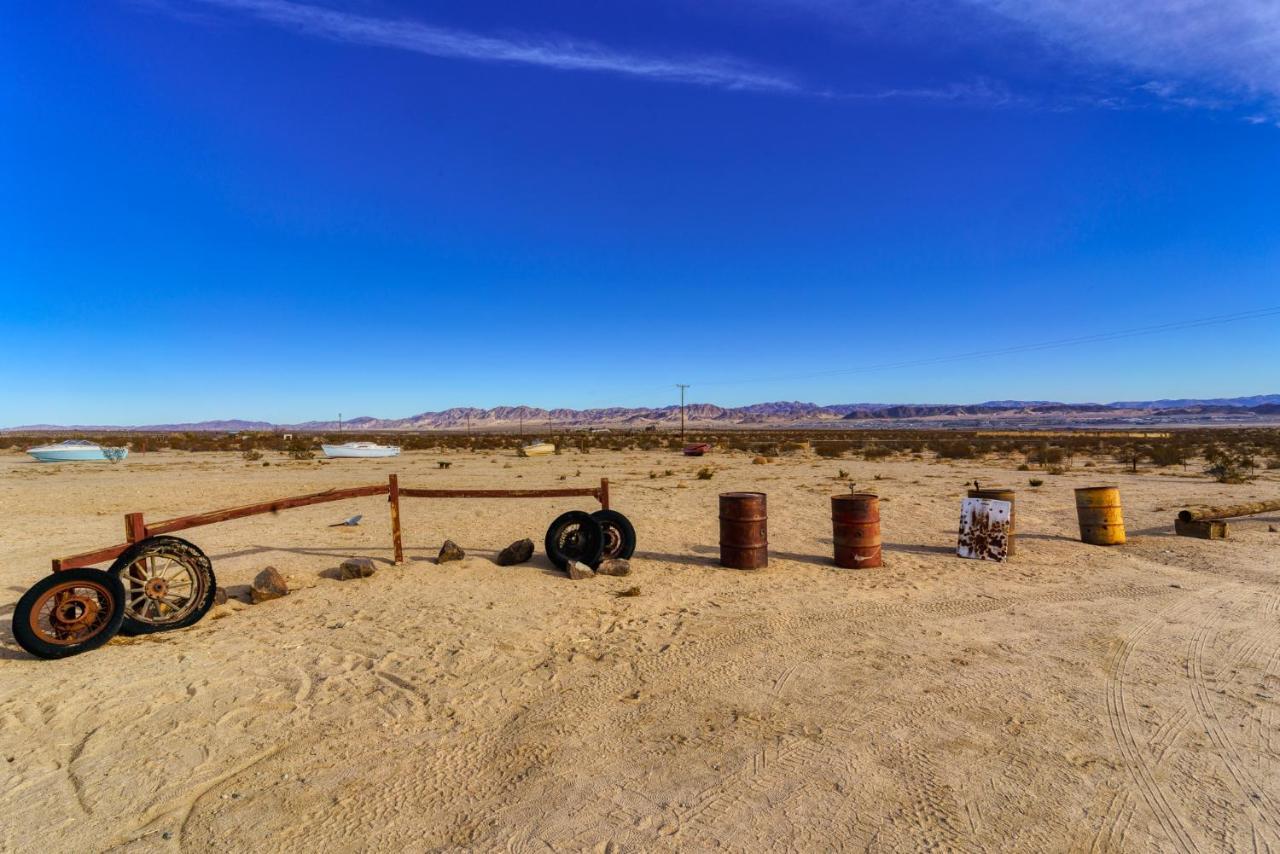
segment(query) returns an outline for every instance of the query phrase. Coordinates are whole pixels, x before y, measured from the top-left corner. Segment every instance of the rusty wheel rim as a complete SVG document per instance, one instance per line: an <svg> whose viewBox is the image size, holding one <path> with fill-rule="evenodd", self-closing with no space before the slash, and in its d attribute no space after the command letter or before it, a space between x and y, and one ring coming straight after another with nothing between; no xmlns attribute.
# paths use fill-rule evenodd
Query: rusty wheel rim
<svg viewBox="0 0 1280 854"><path fill-rule="evenodd" d="M70 581L47 590L33 605L28 620L32 632L43 641L55 645L68 646L83 643L101 633L110 623L112 614L116 607L116 601L110 589L104 585L88 581Z"/></svg>
<svg viewBox="0 0 1280 854"><path fill-rule="evenodd" d="M621 552L623 545L623 540L622 533L618 527L603 521L601 524L604 537L604 547L602 552L603 558L616 558Z"/></svg>
<svg viewBox="0 0 1280 854"><path fill-rule="evenodd" d="M198 607L205 592L203 575L185 562L165 554L153 554L139 557L120 574L125 590L125 611L128 618L151 625L164 625L182 620Z"/></svg>

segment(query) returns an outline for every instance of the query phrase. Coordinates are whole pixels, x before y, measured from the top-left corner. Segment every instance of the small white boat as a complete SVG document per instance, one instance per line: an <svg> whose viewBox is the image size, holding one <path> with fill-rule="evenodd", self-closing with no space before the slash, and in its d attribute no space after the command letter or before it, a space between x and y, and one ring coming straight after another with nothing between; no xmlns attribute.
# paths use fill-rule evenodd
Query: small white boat
<svg viewBox="0 0 1280 854"><path fill-rule="evenodd" d="M104 447L86 440L67 440L59 443L53 443L27 449L27 453L38 461L47 462L90 461L120 461L128 455L128 449L121 447Z"/></svg>
<svg viewBox="0 0 1280 854"><path fill-rule="evenodd" d="M401 449L397 446L385 446L370 442L349 442L339 445L322 444L322 449L326 457L335 458L369 458L398 456Z"/></svg>
<svg viewBox="0 0 1280 854"><path fill-rule="evenodd" d="M536 441L524 446L519 449L519 455L525 457L531 457L555 454L556 445L546 442Z"/></svg>

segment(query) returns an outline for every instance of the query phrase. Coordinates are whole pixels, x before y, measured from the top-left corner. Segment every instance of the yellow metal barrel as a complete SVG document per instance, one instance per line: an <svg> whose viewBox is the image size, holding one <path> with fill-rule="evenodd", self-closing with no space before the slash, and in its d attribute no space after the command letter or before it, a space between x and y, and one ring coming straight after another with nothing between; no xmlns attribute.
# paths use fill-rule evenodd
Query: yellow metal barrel
<svg viewBox="0 0 1280 854"><path fill-rule="evenodd" d="M1075 490L1077 511L1082 542L1097 545L1116 545L1126 543L1126 538L1119 490L1116 486L1083 487Z"/></svg>

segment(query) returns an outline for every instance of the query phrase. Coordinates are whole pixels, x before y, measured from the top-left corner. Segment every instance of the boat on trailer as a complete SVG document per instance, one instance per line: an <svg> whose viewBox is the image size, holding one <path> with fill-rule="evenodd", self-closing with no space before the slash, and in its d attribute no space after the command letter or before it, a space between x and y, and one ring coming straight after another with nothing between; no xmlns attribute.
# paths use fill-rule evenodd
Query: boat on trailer
<svg viewBox="0 0 1280 854"><path fill-rule="evenodd" d="M519 450L519 455L525 457L532 457L550 455L554 454L556 449L555 445L551 443L540 441L535 441L531 443L523 446Z"/></svg>
<svg viewBox="0 0 1280 854"><path fill-rule="evenodd" d="M377 458L398 456L401 449L397 446L386 446L371 442L363 441L361 442L350 442L339 445L322 444L322 449L326 457L333 458Z"/></svg>
<svg viewBox="0 0 1280 854"><path fill-rule="evenodd" d="M52 443L27 449L27 453L40 462L101 461L120 461L128 455L128 448L104 447L87 440L66 440L59 443Z"/></svg>

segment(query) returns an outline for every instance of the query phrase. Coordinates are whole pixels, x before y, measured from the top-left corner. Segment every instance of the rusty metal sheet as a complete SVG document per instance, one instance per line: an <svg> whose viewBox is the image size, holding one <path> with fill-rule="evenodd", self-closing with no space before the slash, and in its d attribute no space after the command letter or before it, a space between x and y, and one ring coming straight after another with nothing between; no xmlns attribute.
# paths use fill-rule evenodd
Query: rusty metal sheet
<svg viewBox="0 0 1280 854"><path fill-rule="evenodd" d="M963 500L957 554L965 558L1003 562L1008 557L1012 502L979 498L967 498Z"/></svg>

